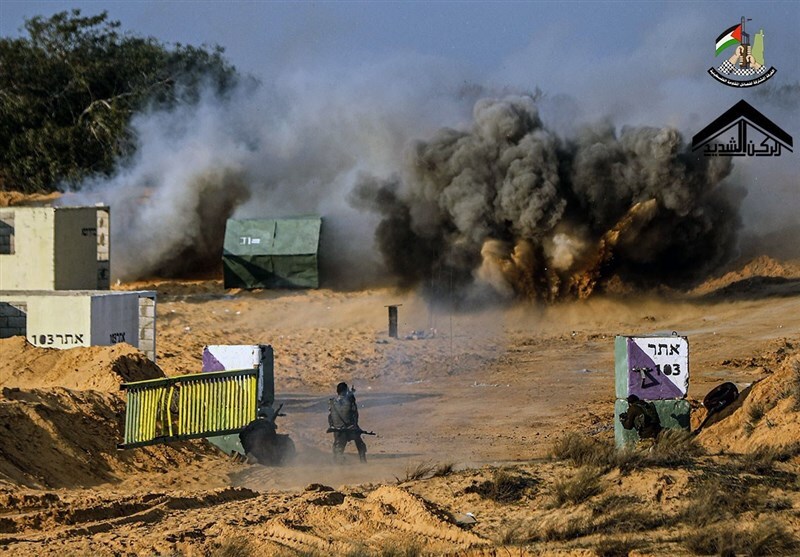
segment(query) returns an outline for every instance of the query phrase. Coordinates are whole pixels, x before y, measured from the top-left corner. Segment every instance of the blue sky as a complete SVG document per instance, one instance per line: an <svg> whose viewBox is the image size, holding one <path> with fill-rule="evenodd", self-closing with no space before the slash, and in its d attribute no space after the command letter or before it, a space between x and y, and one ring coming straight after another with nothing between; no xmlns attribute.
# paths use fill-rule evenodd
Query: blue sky
<svg viewBox="0 0 800 557"><path fill-rule="evenodd" d="M38 1L0 0L0 35L15 36L26 18L76 8L89 15L105 10L128 31L170 43L221 45L232 63L278 93L263 100L286 110L265 109L262 116L246 115L262 127L272 125L281 149L292 149L304 136L324 144L315 129L322 117L330 126L373 131L358 149L369 150L370 170L390 170L397 162L395 153L410 140L428 137L438 126L468 126L472 115L460 96L468 88L493 96L542 89L551 103L541 109L545 123L568 133L570 126L607 118L617 125L670 125L680 130L686 139L740 99L745 98L800 141L799 90L790 91L790 104L759 95L766 87L742 90L717 84L705 72L723 59L713 57L716 36L745 16L752 18L750 32L765 29L766 62L778 69L772 87L800 83L800 1L765 2L396 2ZM800 204L800 153L773 161L740 161L735 167L750 191L745 206L745 220L754 226L798 219ZM341 142L341 135L333 133L324 141Z"/></svg>
<svg viewBox="0 0 800 557"><path fill-rule="evenodd" d="M328 64L351 66L393 56L408 55L442 58L483 78L510 72L524 73L524 68L508 68L526 54L545 46L543 56L557 56L559 51L577 52L589 62L622 56L653 43L674 54L675 64L686 64L686 58L709 59L700 48L708 49L716 35L744 15L754 17L753 25L766 28L769 37L775 37L774 49L769 50L771 63L797 76L798 62L790 45L797 45L800 32L800 3L796 2L563 2L411 2L119 1L37 1L1 0L0 5L0 35L16 35L25 18L78 7L86 14L106 10L128 30L170 42L218 44L225 47L230 59L241 69L262 75L291 66L311 67ZM659 25L667 20L675 25L672 37ZM685 44L684 28L692 29L692 43Z"/></svg>

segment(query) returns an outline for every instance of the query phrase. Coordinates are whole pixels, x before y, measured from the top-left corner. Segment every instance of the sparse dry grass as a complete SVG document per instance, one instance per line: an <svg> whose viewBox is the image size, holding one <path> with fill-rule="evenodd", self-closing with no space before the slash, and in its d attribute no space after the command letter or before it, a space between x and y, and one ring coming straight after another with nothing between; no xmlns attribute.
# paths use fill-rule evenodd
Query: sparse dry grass
<svg viewBox="0 0 800 557"><path fill-rule="evenodd" d="M559 541L572 540L589 535L593 533L593 524L587 517L572 517L565 523L561 525L548 525L540 528L538 532L531 538L531 541Z"/></svg>
<svg viewBox="0 0 800 557"><path fill-rule="evenodd" d="M610 494L598 499L590 505L593 515L600 516L616 512L620 509L627 508L642 503L638 497L631 495Z"/></svg>
<svg viewBox="0 0 800 557"><path fill-rule="evenodd" d="M771 519L767 519L749 528L743 528L741 524L735 522L716 525L691 531L685 536L684 545L691 552L698 555L722 555L727 556L744 555L748 556L783 555L796 555L799 547L797 540L785 527Z"/></svg>
<svg viewBox="0 0 800 557"><path fill-rule="evenodd" d="M794 412L800 412L800 359L795 359L792 363L792 379L788 388L788 394L793 398L791 409Z"/></svg>
<svg viewBox="0 0 800 557"><path fill-rule="evenodd" d="M597 544L594 549L595 553L598 557L628 557L630 552L642 546L642 542L627 537L621 538L603 537Z"/></svg>
<svg viewBox="0 0 800 557"><path fill-rule="evenodd" d="M235 537L222 540L220 544L211 551L210 556L213 557L252 557L256 555L256 553L250 541L244 537Z"/></svg>
<svg viewBox="0 0 800 557"><path fill-rule="evenodd" d="M407 540L393 540L392 543L385 543L377 554L381 557L417 557L422 554L422 550L416 542ZM374 552L372 555L376 555Z"/></svg>
<svg viewBox="0 0 800 557"><path fill-rule="evenodd" d="M435 464L432 462L421 462L412 466L410 465L406 468L404 477L395 476L396 484L400 484L413 481L436 477L446 477L453 473L455 464L450 462Z"/></svg>
<svg viewBox="0 0 800 557"><path fill-rule="evenodd" d="M421 462L415 465L410 465L406 468L404 477L399 477L395 476L395 480L398 485L404 483L423 479L430 476L437 467L431 462Z"/></svg>
<svg viewBox="0 0 800 557"><path fill-rule="evenodd" d="M763 475L768 474L774 471L776 463L785 462L794 457L800 454L800 441L786 445L780 446L761 446L753 451L741 455L738 460L738 464L742 472L749 472Z"/></svg>
<svg viewBox="0 0 800 557"><path fill-rule="evenodd" d="M500 547L520 545L528 543L535 537L533 533L537 530L536 524L526 520L514 520L504 524L495 540Z"/></svg>
<svg viewBox="0 0 800 557"><path fill-rule="evenodd" d="M712 477L699 478L695 483L683 512L677 519L687 524L703 526L719 522L751 510L769 510L773 498L768 490L760 489L748 489L737 477Z"/></svg>
<svg viewBox="0 0 800 557"><path fill-rule="evenodd" d="M610 468L616 465L615 451L614 447L591 438L571 431L559 439L553 444L552 455L556 460L570 461L575 467L589 466L600 468Z"/></svg>
<svg viewBox="0 0 800 557"><path fill-rule="evenodd" d="M747 410L747 420L744 426L744 431L747 436L750 436L755 429L760 420L762 419L765 414L765 409L763 404L757 403L752 403Z"/></svg>
<svg viewBox="0 0 800 557"><path fill-rule="evenodd" d="M536 479L526 474L512 473L506 470L500 469L494 471L492 478L483 482L465 488L464 493L476 493L485 498L501 503L510 503L518 501L530 493L538 483Z"/></svg>
<svg viewBox="0 0 800 557"><path fill-rule="evenodd" d="M690 464L699 456L704 455L704 450L695 437L688 431L676 429L666 429L661 432L651 450L643 456L644 464L652 466L668 467L677 466L686 466Z"/></svg>
<svg viewBox="0 0 800 557"><path fill-rule="evenodd" d="M431 477L446 477L454 472L455 464L452 462L445 462L437 465L434 469Z"/></svg>
<svg viewBox="0 0 800 557"><path fill-rule="evenodd" d="M613 446L576 433L569 433L554 443L552 455L555 459L568 461L577 467L586 466L596 467L605 471L615 468L625 472L649 466L684 466L690 464L705 451L690 432L682 430L668 429L663 431L649 450L633 447L618 450Z"/></svg>
<svg viewBox="0 0 800 557"><path fill-rule="evenodd" d="M567 504L579 504L600 493L602 489L600 479L603 473L601 469L586 466L581 468L571 477L556 481L553 485L553 498L552 505L555 507L561 507Z"/></svg>
<svg viewBox="0 0 800 557"><path fill-rule="evenodd" d="M601 517L594 525L593 529L595 533L613 534L629 534L639 532L645 532L654 531L669 525L675 521L662 513L651 510L651 508L640 508L628 507L626 508L621 508Z"/></svg>

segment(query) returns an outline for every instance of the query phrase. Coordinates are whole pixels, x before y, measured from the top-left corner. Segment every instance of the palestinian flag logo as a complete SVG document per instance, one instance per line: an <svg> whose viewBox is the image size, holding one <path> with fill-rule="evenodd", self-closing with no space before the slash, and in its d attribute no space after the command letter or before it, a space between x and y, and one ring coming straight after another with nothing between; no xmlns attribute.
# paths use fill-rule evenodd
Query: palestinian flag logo
<svg viewBox="0 0 800 557"><path fill-rule="evenodd" d="M712 77L721 83L733 87L751 87L763 83L769 79L776 73L776 68L765 66L765 38L764 29L760 30L752 36L746 31L747 22L752 20L741 16L740 23L730 27L717 36L715 43L715 58L724 52L729 56L721 62L718 67L712 67L707 71ZM729 52L732 47L734 52Z"/></svg>
<svg viewBox="0 0 800 557"><path fill-rule="evenodd" d="M731 27L718 36L716 40L716 51L715 56L717 56L726 49L732 46L741 44L742 36L742 24L738 24Z"/></svg>

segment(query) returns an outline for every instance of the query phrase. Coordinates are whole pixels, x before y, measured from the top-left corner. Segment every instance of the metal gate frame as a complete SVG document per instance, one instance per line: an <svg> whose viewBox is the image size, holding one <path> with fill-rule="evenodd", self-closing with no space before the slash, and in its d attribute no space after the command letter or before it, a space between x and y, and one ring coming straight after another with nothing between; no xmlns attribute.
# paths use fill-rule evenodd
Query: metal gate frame
<svg viewBox="0 0 800 557"><path fill-rule="evenodd" d="M209 372L126 383L121 384L121 389L126 391L127 402L126 406L124 440L117 447L127 449L172 441L238 433L249 423L256 418L258 369L248 369L216 372Z"/></svg>

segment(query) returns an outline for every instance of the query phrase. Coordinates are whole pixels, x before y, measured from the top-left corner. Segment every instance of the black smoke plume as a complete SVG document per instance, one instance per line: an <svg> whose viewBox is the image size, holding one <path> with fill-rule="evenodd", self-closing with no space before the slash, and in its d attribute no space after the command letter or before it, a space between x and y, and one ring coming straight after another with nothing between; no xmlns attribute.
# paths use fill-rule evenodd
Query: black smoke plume
<svg viewBox="0 0 800 557"><path fill-rule="evenodd" d="M565 298L585 297L617 280L639 287L662 285L681 288L699 280L729 257L740 225L738 192L722 183L733 167L729 159L694 154L678 132L672 128L626 127L617 132L609 121L585 128L572 138L560 138L542 124L534 97L523 96L479 100L474 107L474 121L468 131L442 129L430 140L417 142L408 150L404 166L398 174L385 179L362 175L351 194L352 205L382 214L375 239L389 271L405 286L419 285L430 292L446 288L465 298L484 292L509 298L518 297L551 301Z"/></svg>

